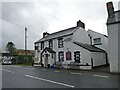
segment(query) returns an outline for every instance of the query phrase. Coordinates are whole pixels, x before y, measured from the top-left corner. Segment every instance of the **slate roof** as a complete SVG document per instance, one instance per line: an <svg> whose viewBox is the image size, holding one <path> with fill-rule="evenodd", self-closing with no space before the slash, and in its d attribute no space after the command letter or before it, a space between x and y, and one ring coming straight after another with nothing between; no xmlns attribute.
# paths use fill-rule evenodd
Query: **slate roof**
<svg viewBox="0 0 120 90"><path fill-rule="evenodd" d="M74 41L73 43L88 50L92 52L105 52L105 51L92 45L87 44Z"/></svg>
<svg viewBox="0 0 120 90"><path fill-rule="evenodd" d="M120 23L120 10L114 12L114 16L112 17L108 17L107 21L107 25L116 23Z"/></svg>
<svg viewBox="0 0 120 90"><path fill-rule="evenodd" d="M68 35L73 34L74 31L78 29L78 27L74 27L70 28L63 30L53 33L50 34L44 38L42 38L35 42L36 43L37 43L48 40L55 38L56 38Z"/></svg>
<svg viewBox="0 0 120 90"><path fill-rule="evenodd" d="M51 53L57 53L50 48L46 47L41 53L42 53L46 50Z"/></svg>

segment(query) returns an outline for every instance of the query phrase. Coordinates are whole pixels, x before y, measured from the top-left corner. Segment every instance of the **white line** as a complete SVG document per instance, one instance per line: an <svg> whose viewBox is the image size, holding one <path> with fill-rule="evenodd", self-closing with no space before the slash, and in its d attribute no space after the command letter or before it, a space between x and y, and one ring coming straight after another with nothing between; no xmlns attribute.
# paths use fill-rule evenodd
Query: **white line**
<svg viewBox="0 0 120 90"><path fill-rule="evenodd" d="M0 70L8 72L12 73L16 73L15 72L3 69Z"/></svg>
<svg viewBox="0 0 120 90"><path fill-rule="evenodd" d="M21 68L21 66L10 65L13 67L16 67Z"/></svg>
<svg viewBox="0 0 120 90"><path fill-rule="evenodd" d="M48 69L43 69L41 70L46 71Z"/></svg>
<svg viewBox="0 0 120 90"><path fill-rule="evenodd" d="M50 82L52 83L61 85L74 88L74 86L62 83L58 82L45 79L37 77L36 77L29 75L24 75L27 77L40 80Z"/></svg>
<svg viewBox="0 0 120 90"><path fill-rule="evenodd" d="M94 75L92 76L100 77L109 78L109 76L98 75Z"/></svg>
<svg viewBox="0 0 120 90"><path fill-rule="evenodd" d="M71 72L71 74L82 75L81 73L77 73Z"/></svg>
<svg viewBox="0 0 120 90"><path fill-rule="evenodd" d="M59 71L53 71L56 72L61 72Z"/></svg>

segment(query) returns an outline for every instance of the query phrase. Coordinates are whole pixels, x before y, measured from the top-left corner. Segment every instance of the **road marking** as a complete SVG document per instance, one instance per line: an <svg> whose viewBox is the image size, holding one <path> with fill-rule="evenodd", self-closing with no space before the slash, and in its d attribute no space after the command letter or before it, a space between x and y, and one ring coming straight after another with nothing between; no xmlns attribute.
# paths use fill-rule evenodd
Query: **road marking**
<svg viewBox="0 0 120 90"><path fill-rule="evenodd" d="M33 70L35 69L31 66L11 66L13 67L23 69L28 69Z"/></svg>
<svg viewBox="0 0 120 90"><path fill-rule="evenodd" d="M92 76L100 77L109 78L109 76L98 75L94 75Z"/></svg>
<svg viewBox="0 0 120 90"><path fill-rule="evenodd" d="M40 70L46 71L48 69L42 69Z"/></svg>
<svg viewBox="0 0 120 90"><path fill-rule="evenodd" d="M10 72L11 73L15 73L15 72L4 69L0 69L3 71Z"/></svg>
<svg viewBox="0 0 120 90"><path fill-rule="evenodd" d="M61 85L73 88L75 87L72 85L70 85L58 82L54 81L41 78L32 76L30 75L24 75L27 77L40 80L50 82L52 83Z"/></svg>
<svg viewBox="0 0 120 90"><path fill-rule="evenodd" d="M21 66L10 65L13 67L16 67L21 68Z"/></svg>
<svg viewBox="0 0 120 90"><path fill-rule="evenodd" d="M71 74L82 75L81 73L77 73L71 72Z"/></svg>
<svg viewBox="0 0 120 90"><path fill-rule="evenodd" d="M59 71L53 71L56 72L61 72Z"/></svg>

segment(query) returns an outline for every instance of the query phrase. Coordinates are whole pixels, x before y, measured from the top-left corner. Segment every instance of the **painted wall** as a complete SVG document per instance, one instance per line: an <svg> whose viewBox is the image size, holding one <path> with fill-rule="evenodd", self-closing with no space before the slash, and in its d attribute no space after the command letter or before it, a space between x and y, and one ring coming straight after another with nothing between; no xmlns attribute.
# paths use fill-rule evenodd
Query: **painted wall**
<svg viewBox="0 0 120 90"><path fill-rule="evenodd" d="M80 28L76 30L73 34L73 41L75 41L83 43L90 44L90 40L88 34L86 30L80 27L78 27Z"/></svg>
<svg viewBox="0 0 120 90"><path fill-rule="evenodd" d="M90 52L87 50L73 43L73 41L72 41L68 43L65 43L65 47L67 47L63 50L66 52L68 51L72 52L72 60L71 61L67 61L66 59L66 55L65 57L66 54L64 54L65 60L64 64L65 63L75 62L74 61L74 52L79 51L80 51L80 53L81 63L79 64L84 64L89 63L91 66L90 57Z"/></svg>
<svg viewBox="0 0 120 90"><path fill-rule="evenodd" d="M120 22L119 24L112 24L107 26L108 34L108 44L109 52L108 57L110 61L110 72L111 72L115 73L120 72L120 68L118 68L119 66L117 65L120 65L120 62L118 62L118 33L119 27L117 26L120 26Z"/></svg>
<svg viewBox="0 0 120 90"><path fill-rule="evenodd" d="M91 52L91 57L93 60L93 67L103 65L107 64L106 63L106 54L101 52Z"/></svg>

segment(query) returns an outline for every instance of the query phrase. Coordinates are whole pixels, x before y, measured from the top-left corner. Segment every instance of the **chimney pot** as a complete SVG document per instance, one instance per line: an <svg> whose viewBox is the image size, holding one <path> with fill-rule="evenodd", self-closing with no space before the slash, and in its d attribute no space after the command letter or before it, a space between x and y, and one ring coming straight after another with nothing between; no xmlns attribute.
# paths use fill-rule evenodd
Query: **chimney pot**
<svg viewBox="0 0 120 90"><path fill-rule="evenodd" d="M108 13L108 17L114 17L114 10L113 3L111 2L109 2L106 4Z"/></svg>

